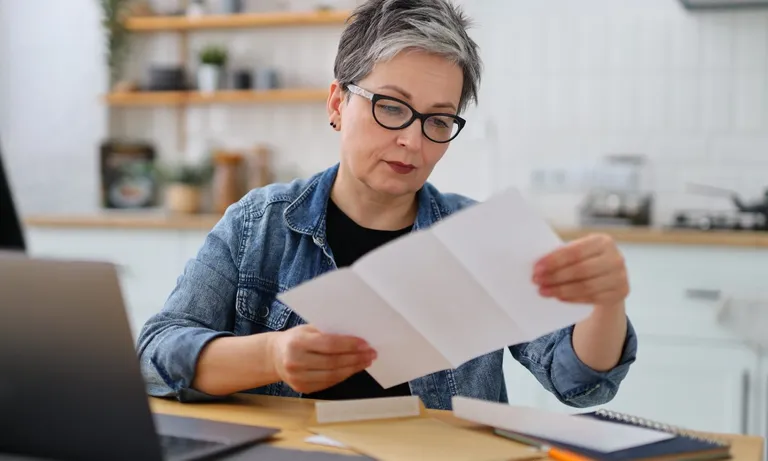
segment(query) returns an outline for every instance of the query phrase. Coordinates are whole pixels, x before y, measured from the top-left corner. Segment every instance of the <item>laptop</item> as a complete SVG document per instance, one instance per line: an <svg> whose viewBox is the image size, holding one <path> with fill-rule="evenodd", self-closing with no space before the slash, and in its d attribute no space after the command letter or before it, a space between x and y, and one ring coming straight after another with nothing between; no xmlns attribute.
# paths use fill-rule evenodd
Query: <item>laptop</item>
<svg viewBox="0 0 768 461"><path fill-rule="evenodd" d="M11 241L0 243L0 327L0 454L59 460L98 461L178 461L216 458L271 438L280 429L226 423L152 413L140 369L116 268L108 262L68 261L30 257L18 238L22 231L17 219L8 215L13 201L7 176L0 170L1 222L17 222L17 230L0 236L11 235Z"/></svg>
<svg viewBox="0 0 768 461"><path fill-rule="evenodd" d="M1 150L0 152L0 250L26 251L26 245L15 204L13 195L11 191L10 181L6 173Z"/></svg>

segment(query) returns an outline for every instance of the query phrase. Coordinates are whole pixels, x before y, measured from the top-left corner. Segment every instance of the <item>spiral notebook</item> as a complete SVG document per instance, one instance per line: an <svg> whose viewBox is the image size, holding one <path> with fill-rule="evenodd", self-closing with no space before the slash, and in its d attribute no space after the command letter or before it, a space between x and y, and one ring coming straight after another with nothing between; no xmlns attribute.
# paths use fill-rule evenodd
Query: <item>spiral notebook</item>
<svg viewBox="0 0 768 461"><path fill-rule="evenodd" d="M602 452L553 440L546 440L525 434L498 429L495 433L524 443L543 444L550 445L595 461L691 461L725 459L730 457L730 443L724 440L707 437L700 434L677 427L618 412L601 409L594 412L580 414L579 416L594 418L599 420L656 430L675 435L672 438L626 449L609 452Z"/></svg>

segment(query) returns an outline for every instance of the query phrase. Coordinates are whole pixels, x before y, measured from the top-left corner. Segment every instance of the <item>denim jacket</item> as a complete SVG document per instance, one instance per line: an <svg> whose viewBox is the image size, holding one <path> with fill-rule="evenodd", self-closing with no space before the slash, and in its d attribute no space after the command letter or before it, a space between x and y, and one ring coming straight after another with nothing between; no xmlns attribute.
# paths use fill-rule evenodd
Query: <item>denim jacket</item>
<svg viewBox="0 0 768 461"><path fill-rule="evenodd" d="M191 388L198 357L203 347L214 338L236 335L240 336L285 330L304 323L302 318L277 299L276 295L336 267L325 237L325 219L326 205L339 164L311 177L252 190L228 210L207 236L196 257L188 262L161 311L147 321L138 338L138 354L150 396L175 397L186 402L215 398ZM612 399L635 357L638 340L629 322L627 337L620 362L613 370L598 373L580 361L572 346L572 325L530 342L509 347L512 356L530 371L542 385L562 402L573 407L586 407L604 403ZM500 402L508 402L502 367L503 349L471 360L455 369L448 369L412 380L409 385L413 395L418 395L428 408L451 409L451 396L459 395ZM441 193L428 182L418 193L418 210L413 229L424 228L476 202L460 195ZM279 396L302 397L283 381L245 392Z"/></svg>

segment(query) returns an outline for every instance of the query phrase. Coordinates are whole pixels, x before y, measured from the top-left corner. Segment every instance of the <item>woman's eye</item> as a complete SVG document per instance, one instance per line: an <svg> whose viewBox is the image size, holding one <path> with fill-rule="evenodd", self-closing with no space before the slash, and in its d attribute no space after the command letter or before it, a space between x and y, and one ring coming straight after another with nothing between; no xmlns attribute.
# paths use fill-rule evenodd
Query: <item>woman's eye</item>
<svg viewBox="0 0 768 461"><path fill-rule="evenodd" d="M398 114L402 112L402 108L398 106L382 104L383 105L379 105L379 108L382 109L390 114Z"/></svg>
<svg viewBox="0 0 768 461"><path fill-rule="evenodd" d="M437 127L443 129L448 127L448 124L443 120L442 119L432 118L431 120L433 125Z"/></svg>

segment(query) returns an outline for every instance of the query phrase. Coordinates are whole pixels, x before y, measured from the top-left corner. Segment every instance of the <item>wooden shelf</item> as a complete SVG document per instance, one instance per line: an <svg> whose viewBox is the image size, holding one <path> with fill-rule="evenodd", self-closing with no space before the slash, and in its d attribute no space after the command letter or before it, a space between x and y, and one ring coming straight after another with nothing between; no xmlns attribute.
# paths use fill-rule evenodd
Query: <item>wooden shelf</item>
<svg viewBox="0 0 768 461"><path fill-rule="evenodd" d="M349 11L309 11L303 12L252 13L229 15L208 15L197 17L175 16L153 16L128 18L124 24L129 31L136 32L183 31L213 29L257 28L262 27L304 26L343 24L352 12Z"/></svg>
<svg viewBox="0 0 768 461"><path fill-rule="evenodd" d="M185 103L187 99L187 92L118 92L109 94L105 97L105 101L110 105L119 106L145 106L168 105L180 105Z"/></svg>
<svg viewBox="0 0 768 461"><path fill-rule="evenodd" d="M225 90L212 93L202 93L194 91L186 92L131 92L111 93L105 97L106 102L113 106L172 106L206 104L251 104L281 102L285 103L296 102L318 102L325 101L328 96L328 89L301 89L251 90Z"/></svg>
<svg viewBox="0 0 768 461"><path fill-rule="evenodd" d="M311 89L281 89L260 91L244 90L226 90L210 94L197 92L190 92L188 95L188 104L206 104L217 103L226 104L249 103L290 102L311 102L326 101L329 94L328 89Z"/></svg>

